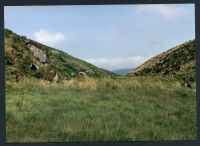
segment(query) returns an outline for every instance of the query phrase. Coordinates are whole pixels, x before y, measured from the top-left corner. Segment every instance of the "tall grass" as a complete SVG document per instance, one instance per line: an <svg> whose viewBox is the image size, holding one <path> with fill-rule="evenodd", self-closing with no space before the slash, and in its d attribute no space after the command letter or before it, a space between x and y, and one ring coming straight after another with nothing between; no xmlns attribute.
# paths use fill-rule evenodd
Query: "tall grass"
<svg viewBox="0 0 200 146"><path fill-rule="evenodd" d="M20 80L19 82L6 82L6 116L7 142L57 142L80 141L126 141L165 140L192 140L196 139L196 114L195 91L195 84L192 85L192 89L184 87L177 81L172 78L146 77L135 77L137 78L107 79L98 79L86 78L81 80L75 79L58 83L54 82L50 83L43 80L29 79Z"/></svg>

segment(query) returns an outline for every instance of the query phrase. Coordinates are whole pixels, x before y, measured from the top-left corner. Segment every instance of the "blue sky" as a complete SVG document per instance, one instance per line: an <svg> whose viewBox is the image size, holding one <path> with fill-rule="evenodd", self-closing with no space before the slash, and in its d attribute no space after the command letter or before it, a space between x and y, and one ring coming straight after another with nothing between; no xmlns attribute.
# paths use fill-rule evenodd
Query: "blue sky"
<svg viewBox="0 0 200 146"><path fill-rule="evenodd" d="M175 46L184 42L195 38L195 23L194 4L167 4L163 5L122 5L74 6L10 6L4 8L5 16L5 27L10 29L18 34L23 35L47 45L63 51L75 57L85 60L105 69L111 70L125 68L134 68L141 64L148 59Z"/></svg>

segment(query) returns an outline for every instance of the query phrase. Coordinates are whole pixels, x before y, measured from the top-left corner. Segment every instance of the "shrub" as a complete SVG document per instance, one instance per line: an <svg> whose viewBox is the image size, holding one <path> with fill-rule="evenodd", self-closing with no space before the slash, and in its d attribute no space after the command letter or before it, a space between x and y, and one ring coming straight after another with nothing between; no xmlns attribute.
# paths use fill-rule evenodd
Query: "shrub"
<svg viewBox="0 0 200 146"><path fill-rule="evenodd" d="M56 73L52 67L50 66L41 66L37 72L37 75L35 75L39 78L41 78L45 80L52 81L53 81L53 79Z"/></svg>

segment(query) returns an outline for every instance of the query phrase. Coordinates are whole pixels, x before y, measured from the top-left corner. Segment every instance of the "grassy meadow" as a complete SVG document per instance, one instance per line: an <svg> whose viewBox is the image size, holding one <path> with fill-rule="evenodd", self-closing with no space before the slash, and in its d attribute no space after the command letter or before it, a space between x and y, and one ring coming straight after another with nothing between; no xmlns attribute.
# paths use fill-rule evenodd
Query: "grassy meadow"
<svg viewBox="0 0 200 146"><path fill-rule="evenodd" d="M24 79L17 82L6 81L6 118L7 142L63 142L86 141L136 141L159 140L194 140L197 138L196 127L196 113L195 84L192 84L192 88L188 88L183 86L177 81L172 78L150 77L139 77L111 79L94 79L88 78L80 80L71 80L58 83L54 82L50 83L43 80L29 79Z"/></svg>

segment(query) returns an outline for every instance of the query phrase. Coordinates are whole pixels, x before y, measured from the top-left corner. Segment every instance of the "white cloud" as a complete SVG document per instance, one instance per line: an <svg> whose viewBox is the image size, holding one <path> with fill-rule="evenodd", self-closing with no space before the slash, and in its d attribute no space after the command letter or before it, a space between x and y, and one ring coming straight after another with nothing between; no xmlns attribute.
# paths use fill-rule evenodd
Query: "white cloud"
<svg viewBox="0 0 200 146"><path fill-rule="evenodd" d="M95 58L88 59L84 59L84 60L93 64L99 67L104 68L110 70L120 69L127 68L134 68L140 65L150 58L152 57L135 56L137 57L133 57L119 58L99 58L93 59Z"/></svg>
<svg viewBox="0 0 200 146"><path fill-rule="evenodd" d="M150 11L158 13L164 18L171 19L179 17L186 14L186 10L183 8L176 6L178 5L170 4L149 4L147 5L138 5L139 10L144 11L150 12L148 11Z"/></svg>
<svg viewBox="0 0 200 146"><path fill-rule="evenodd" d="M50 46L54 46L54 47L58 44L65 40L65 36L61 33L59 32L53 33L55 32L51 32L45 29L42 29L34 33L35 36L37 41L41 43L43 43Z"/></svg>

